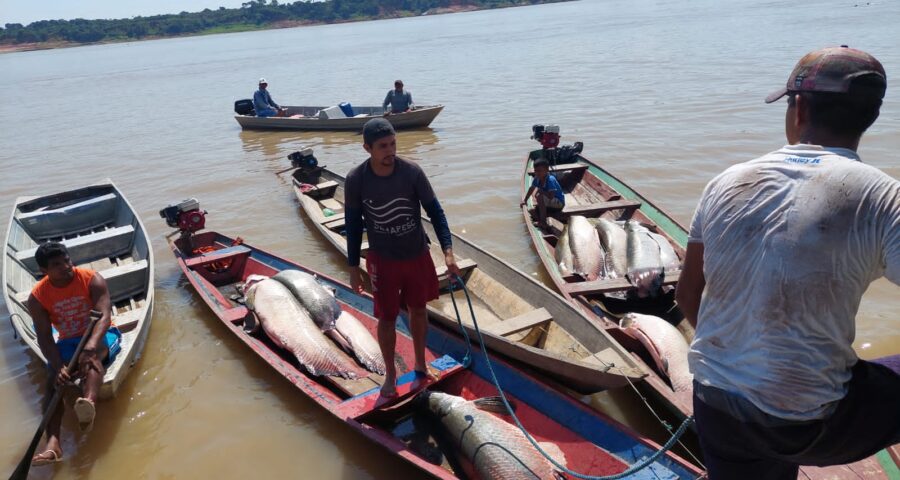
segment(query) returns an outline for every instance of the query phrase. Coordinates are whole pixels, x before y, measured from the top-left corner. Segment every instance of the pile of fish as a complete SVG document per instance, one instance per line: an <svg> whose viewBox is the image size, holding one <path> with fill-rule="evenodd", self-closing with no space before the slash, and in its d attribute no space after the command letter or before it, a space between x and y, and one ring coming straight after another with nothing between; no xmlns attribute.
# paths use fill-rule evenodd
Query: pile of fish
<svg viewBox="0 0 900 480"><path fill-rule="evenodd" d="M479 478L486 480L525 479L536 479L541 480L557 478L563 478L559 471L534 448L518 427L488 412L507 413L501 399L494 397L469 401L461 397L440 392L426 391L422 393L422 401L426 402L429 411L437 417L456 447L474 466ZM563 466L565 462L564 455L556 444L541 442L540 447Z"/></svg>
<svg viewBox="0 0 900 480"><path fill-rule="evenodd" d="M352 315L342 310L333 293L321 285L314 276L297 270L284 270L270 278L252 274L243 287L247 305L254 314L245 324L245 330L253 332L261 328L276 345L291 352L305 369L315 376L327 375L353 379L359 377L359 368L335 343L348 352L352 353L367 370L384 375L385 365L377 342L361 322Z"/></svg>
<svg viewBox="0 0 900 480"><path fill-rule="evenodd" d="M572 215L565 226L556 246L556 258L563 275L577 274L588 281L626 277L637 289L640 297L657 294L661 287L665 270L678 269L681 263L672 246L664 236L652 232L635 220L626 220L623 227L620 223L603 218L589 219L583 216Z"/></svg>

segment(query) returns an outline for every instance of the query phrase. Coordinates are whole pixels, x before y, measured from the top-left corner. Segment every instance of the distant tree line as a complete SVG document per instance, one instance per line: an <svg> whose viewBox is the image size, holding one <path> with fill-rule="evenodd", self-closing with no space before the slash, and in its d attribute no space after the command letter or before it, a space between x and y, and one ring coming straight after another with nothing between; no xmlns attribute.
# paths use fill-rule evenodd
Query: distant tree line
<svg viewBox="0 0 900 480"><path fill-rule="evenodd" d="M34 22L26 26L16 23L7 23L4 28L0 28L0 44L11 44L56 41L87 43L103 41L118 41L265 28L279 22L291 21L314 23L327 23L409 15L419 15L432 9L459 6L472 6L480 8L494 8L528 4L549 3L548 0L332 0L319 1L307 0L281 4L276 0L251 0L238 8L228 9L222 6L216 10L206 9L200 12L160 15L127 19L109 20L102 19L46 20Z"/></svg>

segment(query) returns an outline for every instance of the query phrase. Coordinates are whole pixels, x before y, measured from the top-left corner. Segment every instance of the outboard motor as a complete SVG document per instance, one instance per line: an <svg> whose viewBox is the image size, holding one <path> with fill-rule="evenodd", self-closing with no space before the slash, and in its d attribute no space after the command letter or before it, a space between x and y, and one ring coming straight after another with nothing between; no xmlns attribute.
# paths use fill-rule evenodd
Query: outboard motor
<svg viewBox="0 0 900 480"><path fill-rule="evenodd" d="M288 158L291 162L292 167L296 169L293 175L296 179L302 183L313 184L317 184L322 171L325 168L318 166L318 161L314 155L312 148L306 148L289 154Z"/></svg>
<svg viewBox="0 0 900 480"><path fill-rule="evenodd" d="M241 115L255 115L254 107L252 99L242 99L234 102L234 110L236 114Z"/></svg>
<svg viewBox="0 0 900 480"><path fill-rule="evenodd" d="M532 126L533 134L531 138L541 143L543 149L546 150L552 149L557 147L560 140L559 127L556 125L546 125L538 124Z"/></svg>
<svg viewBox="0 0 900 480"><path fill-rule="evenodd" d="M558 148L556 154L556 164L564 164L577 162L578 155L583 151L583 142L575 142L575 145L565 145Z"/></svg>
<svg viewBox="0 0 900 480"><path fill-rule="evenodd" d="M159 212L161 218L164 218L170 227L177 228L184 234L191 234L205 228L205 221L206 211L200 210L199 201L194 198L190 198L179 203L168 206Z"/></svg>

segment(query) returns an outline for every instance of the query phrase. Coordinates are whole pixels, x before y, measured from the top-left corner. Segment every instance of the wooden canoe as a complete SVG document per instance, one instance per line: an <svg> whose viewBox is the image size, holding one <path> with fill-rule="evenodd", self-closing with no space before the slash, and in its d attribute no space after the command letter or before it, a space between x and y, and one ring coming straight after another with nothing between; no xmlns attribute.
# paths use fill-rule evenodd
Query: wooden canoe
<svg viewBox="0 0 900 480"><path fill-rule="evenodd" d="M384 118L390 121L395 129L423 128L428 126L443 109L443 105L416 106L412 111L398 114L383 116L384 109L379 106L372 106L352 107L357 114L353 117L333 118L319 118L318 112L328 107L304 106L286 106L287 111L285 117L257 117L253 115L235 115L235 119L243 129L274 130L338 130L361 131L364 124L372 118ZM301 117L292 117L297 115L304 115Z"/></svg>
<svg viewBox="0 0 900 480"><path fill-rule="evenodd" d="M689 234L684 226L599 165L580 155L576 162L552 167L551 171L558 179L566 195L566 207L550 221L551 232L543 232L532 223L538 218L532 199L522 209L528 230L541 260L557 288L570 302L600 324L638 359L650 373L637 387L666 406L669 411L679 417L693 414L692 404L675 394L664 373L659 370L650 355L640 342L632 338L618 326L618 314L634 311L657 315L677 325L690 343L694 333L674 304L674 290L656 299L647 301L629 297L630 284L624 279L588 281L576 277L563 275L555 258L555 244L568 215L577 214L596 218L603 216L612 220L634 219L668 239L679 257L683 260ZM812 480L829 479L889 479L887 472L899 472L887 449L874 456L852 464L820 468L816 467L802 467L799 478ZM531 152L526 160L522 180L522 196L530 185L532 180L532 162L543 155L542 149ZM664 284L675 286L680 271L666 272ZM618 296L608 295L617 292Z"/></svg>
<svg viewBox="0 0 900 480"><path fill-rule="evenodd" d="M489 349L528 366L572 389L584 393L591 393L637 381L646 375L642 367L612 338L564 299L517 269L458 235L453 234L453 248L474 304L477 320ZM346 257L347 251L343 225L343 177L323 168L315 184L305 184L300 171L293 173L293 188L304 212L322 234ZM431 244L431 252L441 284L441 297L428 303L428 311L435 322L452 327L458 323L450 297L443 253L437 244ZM469 334L475 334L466 304L461 303L460 312ZM431 239L436 237L429 221L423 218L423 223ZM365 257L368 244L364 240L361 265L365 270Z"/></svg>
<svg viewBox="0 0 900 480"><path fill-rule="evenodd" d="M191 248L183 249L181 238L170 243L177 261L189 283L227 329L251 349L258 357L295 386L297 390L370 440L435 478L473 478L470 463L447 461L455 456L439 436L422 441L423 436L433 433L416 427L415 416L423 414L415 401L404 402L425 388L472 399L496 394L483 355L476 345L472 353L473 364L466 370L457 361L466 354L466 346L457 335L440 327L428 329L426 359L442 376L437 382L417 383L410 369L415 360L406 316L398 320L398 401L379 404L379 389L383 378L374 374L353 380L316 376L308 374L289 353L278 348L263 335L245 333L242 327L244 318L253 313L233 299L238 295L236 288L252 274L270 276L284 269L297 269L313 274L327 287L333 288L342 309L359 319L373 335L377 335L377 320L367 313L373 309L371 296L357 294L348 286L293 262L244 243L235 246L235 239L211 231L193 236ZM552 442L562 450L568 468L592 475L608 475L620 472L658 447L617 422L558 392L496 357L491 357L491 363L508 397L518 405L517 414L528 431L539 441ZM673 454L666 454L648 469L630 478L663 479L698 478L699 470ZM189 255L199 247L211 247L217 249L196 255ZM215 269L206 268L214 263Z"/></svg>
<svg viewBox="0 0 900 480"><path fill-rule="evenodd" d="M17 198L9 223L3 270L4 297L15 331L42 362L47 362L38 345L32 321L27 308L27 300L33 287L42 276L34 258L37 247L46 241L57 241L66 245L74 264L97 271L106 279L113 304L112 322L122 331L121 351L107 369L99 395L100 399L112 397L140 355L150 327L153 302L154 269L152 248L146 230L132 207L118 188L109 179L91 186L40 197Z"/></svg>

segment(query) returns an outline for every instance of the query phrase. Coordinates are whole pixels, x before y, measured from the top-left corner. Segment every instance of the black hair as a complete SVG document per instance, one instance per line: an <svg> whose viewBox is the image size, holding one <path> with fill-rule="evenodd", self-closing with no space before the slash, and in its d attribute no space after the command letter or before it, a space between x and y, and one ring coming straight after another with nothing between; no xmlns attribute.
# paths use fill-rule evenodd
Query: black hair
<svg viewBox="0 0 900 480"><path fill-rule="evenodd" d="M542 158L541 158L534 161L533 166L535 169L539 167L545 167L549 169L549 163L546 159Z"/></svg>
<svg viewBox="0 0 900 480"><path fill-rule="evenodd" d="M34 257L40 268L47 268L50 260L51 259L58 256L68 256L69 254L67 248L63 244L56 242L48 242L39 246L37 249Z"/></svg>
<svg viewBox="0 0 900 480"><path fill-rule="evenodd" d="M807 92L799 92L808 108L810 122L813 127L827 130L835 134L861 136L878 118L882 101L886 88L886 84L883 77L875 74L867 74L853 80L847 93Z"/></svg>

